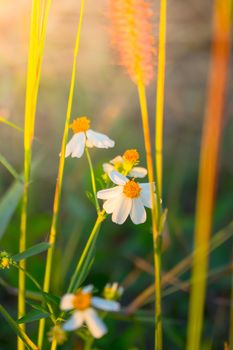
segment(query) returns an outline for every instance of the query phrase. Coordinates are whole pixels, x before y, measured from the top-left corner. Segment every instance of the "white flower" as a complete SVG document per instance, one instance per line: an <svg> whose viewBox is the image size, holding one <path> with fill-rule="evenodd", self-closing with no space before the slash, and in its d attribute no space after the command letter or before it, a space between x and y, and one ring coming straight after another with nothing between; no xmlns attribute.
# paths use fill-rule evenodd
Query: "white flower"
<svg viewBox="0 0 233 350"><path fill-rule="evenodd" d="M68 156L80 158L84 152L85 146L92 148L92 147L103 148L111 148L115 146L115 142L105 135L101 133L96 132L90 129L90 120L85 117L81 117L74 120L70 127L73 130L74 134L69 142L67 143L66 148L65 157L69 157Z"/></svg>
<svg viewBox="0 0 233 350"><path fill-rule="evenodd" d="M110 172L114 170L118 170L119 172L126 170L127 174L127 176L137 178L142 178L146 176L147 174L147 169L142 167L138 167L130 166L129 162L125 162L124 158L121 156L117 156L108 163L104 163L103 165L103 169L105 173L109 175ZM128 171L130 172L127 172L128 169L132 168Z"/></svg>
<svg viewBox="0 0 233 350"><path fill-rule="evenodd" d="M105 325L101 319L98 315L94 308L107 311L119 311L120 305L117 301L107 300L98 297L92 296L93 286L89 285L80 290L75 294L66 294L62 297L60 306L61 310L68 311L74 309L75 311L67 322L63 325L63 329L67 331L71 331L79 328L85 323L93 337L98 338L102 337L103 335L107 333L107 329Z"/></svg>
<svg viewBox="0 0 233 350"><path fill-rule="evenodd" d="M112 221L118 224L123 224L129 215L134 224L140 224L146 222L146 212L144 206L150 208L152 207L151 195L150 190L150 183L138 183L133 180L129 180L128 178L121 174L116 171L112 171L109 175L110 179L118 186L103 190L97 192L97 198L105 200L103 207L108 214L112 214Z"/></svg>

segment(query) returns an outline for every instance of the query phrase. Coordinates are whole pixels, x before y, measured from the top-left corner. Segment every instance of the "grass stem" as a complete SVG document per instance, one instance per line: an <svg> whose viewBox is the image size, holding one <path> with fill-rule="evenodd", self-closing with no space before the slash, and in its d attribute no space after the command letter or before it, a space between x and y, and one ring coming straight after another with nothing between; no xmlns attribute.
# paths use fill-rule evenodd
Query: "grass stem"
<svg viewBox="0 0 233 350"><path fill-rule="evenodd" d="M150 189L152 201L152 218L153 240L154 269L155 297L155 350L162 350L162 323L161 314L162 310L161 305L161 255L160 238L159 233L157 229L157 222L156 203L154 193L154 179L153 164L151 148L151 143L149 121L145 89L143 82L139 80L137 85L138 89L138 93L141 111L142 122L143 126L144 138L145 147L149 181L150 185Z"/></svg>
<svg viewBox="0 0 233 350"><path fill-rule="evenodd" d="M96 193L97 193L96 187L95 176L94 170L92 162L88 148L86 146L85 150L89 166L91 175L92 188L95 202L95 207L96 205L97 214L100 210L100 208Z"/></svg>
<svg viewBox="0 0 233 350"><path fill-rule="evenodd" d="M58 217L60 206L60 201L63 179L65 160L65 150L68 137L69 124L70 122L72 106L74 91L76 74L77 60L78 56L81 33L82 24L84 8L84 0L82 0L81 4L80 13L75 45L73 61L72 71L68 103L65 124L62 142L60 159L59 163L58 174L56 185L54 198L53 213L51 227L50 231L49 242L52 246L49 249L47 254L46 265L43 288L44 292L48 292L50 287L51 274L55 243L56 242L57 228ZM41 319L39 325L38 344L41 349L43 345L44 332L45 324L45 319Z"/></svg>

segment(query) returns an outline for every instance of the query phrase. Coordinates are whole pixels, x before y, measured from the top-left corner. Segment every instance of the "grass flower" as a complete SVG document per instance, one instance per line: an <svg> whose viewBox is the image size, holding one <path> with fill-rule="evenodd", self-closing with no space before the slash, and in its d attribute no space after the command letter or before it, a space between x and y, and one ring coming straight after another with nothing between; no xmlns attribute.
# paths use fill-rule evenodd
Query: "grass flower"
<svg viewBox="0 0 233 350"><path fill-rule="evenodd" d="M108 300L98 297L93 296L93 288L92 284L87 286L78 290L76 294L67 294L63 296L60 306L61 310L67 311L71 310L75 310L69 320L63 325L63 329L67 331L71 331L79 328L85 323L94 338L100 338L107 333L107 329L105 325L99 316L95 309L95 308L106 311L119 311L120 305L117 301Z"/></svg>
<svg viewBox="0 0 233 350"><path fill-rule="evenodd" d="M138 178L142 178L146 176L147 174L147 169L142 167L138 167L136 166L139 162L139 154L137 150L135 149L129 149L124 152L123 156L118 156L113 159L108 163L103 163L103 169L104 171L108 176L111 171L116 170L124 175L126 175L130 177Z"/></svg>
<svg viewBox="0 0 233 350"><path fill-rule="evenodd" d="M103 293L104 298L108 300L119 300L122 295L125 289L116 282L115 282L111 284L109 283L107 283L104 288Z"/></svg>
<svg viewBox="0 0 233 350"><path fill-rule="evenodd" d="M97 192L97 198L105 200L103 207L108 214L112 214L112 221L118 224L123 224L126 220L129 215L134 224L140 224L145 222L147 217L145 207L151 208L152 204L150 192L150 183L138 183L133 179L129 179L125 176L114 170L115 171L110 172L109 176L113 183L117 185L115 187L103 190Z"/></svg>
<svg viewBox="0 0 233 350"><path fill-rule="evenodd" d="M83 116L75 119L70 126L74 133L73 137L71 139L68 143L66 147L65 157L69 157L68 156L80 158L83 154L86 146L90 148L94 147L101 148L111 148L115 146L115 142L105 135L101 133L96 132L90 129L90 121L87 117Z"/></svg>
<svg viewBox="0 0 233 350"><path fill-rule="evenodd" d="M118 51L119 57L119 62L127 71L131 79L137 84L140 79L145 85L149 83L153 76L153 68L155 52L153 31L153 27L151 22L151 18L153 14L148 3L144 0L109 0L109 9L108 13L111 21L111 39L113 47Z"/></svg>

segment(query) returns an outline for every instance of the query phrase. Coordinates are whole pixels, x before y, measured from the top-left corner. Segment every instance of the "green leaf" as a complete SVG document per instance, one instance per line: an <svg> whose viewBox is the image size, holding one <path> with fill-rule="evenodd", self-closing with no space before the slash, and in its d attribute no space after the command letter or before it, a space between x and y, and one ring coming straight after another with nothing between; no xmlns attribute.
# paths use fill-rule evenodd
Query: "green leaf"
<svg viewBox="0 0 233 350"><path fill-rule="evenodd" d="M51 244L44 242L37 244L29 248L23 252L12 256L12 259L17 262L39 254L47 250L48 250L51 245Z"/></svg>
<svg viewBox="0 0 233 350"><path fill-rule="evenodd" d="M42 292L37 293L40 294L42 298L46 301L50 303L51 302L57 306L59 306L60 302L60 298L57 296L50 293Z"/></svg>
<svg viewBox="0 0 233 350"><path fill-rule="evenodd" d="M14 331L21 339L24 343L28 349L33 350L39 350L39 349L32 341L27 335L18 325L10 315L4 308L1 304L0 307L0 312L3 316L10 326Z"/></svg>
<svg viewBox="0 0 233 350"><path fill-rule="evenodd" d="M23 191L23 185L20 181L15 181L0 200L0 224L1 222L0 229L0 240L4 234L7 227L11 218L17 207L22 195Z"/></svg>
<svg viewBox="0 0 233 350"><path fill-rule="evenodd" d="M34 309L39 311L43 313L47 313L47 310L39 304L35 302L30 300L31 301L26 300L26 303L32 307Z"/></svg>
<svg viewBox="0 0 233 350"><path fill-rule="evenodd" d="M92 242L85 258L82 265L79 268L76 274L74 275L75 277L71 283L72 287L72 292L73 292L79 288L80 286L85 280L88 275L92 265L94 261L96 249L95 248L98 235L99 232L98 231L93 241Z"/></svg>
<svg viewBox="0 0 233 350"><path fill-rule="evenodd" d="M17 321L18 324L27 323L33 322L44 318L47 318L51 315L47 312L43 312L38 310L32 310L29 312L24 316Z"/></svg>

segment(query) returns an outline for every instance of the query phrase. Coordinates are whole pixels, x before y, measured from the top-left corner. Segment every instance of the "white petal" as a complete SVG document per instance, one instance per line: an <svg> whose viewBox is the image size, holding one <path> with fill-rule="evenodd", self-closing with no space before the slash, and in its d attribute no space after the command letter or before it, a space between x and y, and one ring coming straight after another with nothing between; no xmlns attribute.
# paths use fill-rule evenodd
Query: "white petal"
<svg viewBox="0 0 233 350"><path fill-rule="evenodd" d="M90 129L86 132L88 140L90 140L92 144L96 147L101 148L110 148L114 147L115 143L114 141L110 139L107 135L93 131L93 130Z"/></svg>
<svg viewBox="0 0 233 350"><path fill-rule="evenodd" d="M111 198L104 202L103 207L103 208L106 212L108 214L114 213L113 212L118 202L118 197L114 197L116 198Z"/></svg>
<svg viewBox="0 0 233 350"><path fill-rule="evenodd" d="M63 328L63 329L67 331L71 331L77 329L81 327L84 321L84 312L77 311L73 313L73 314L68 321L64 323Z"/></svg>
<svg viewBox="0 0 233 350"><path fill-rule="evenodd" d="M60 304L60 309L63 310L68 310L66 311L70 310L74 308L73 304L74 294L65 294L62 298Z"/></svg>
<svg viewBox="0 0 233 350"><path fill-rule="evenodd" d="M146 176L147 174L147 169L142 167L135 167L129 172L128 176L133 177L142 178Z"/></svg>
<svg viewBox="0 0 233 350"><path fill-rule="evenodd" d="M77 143L77 140L78 134L74 134L68 143L67 142L65 153L65 157L66 157L70 156L73 151L74 148Z"/></svg>
<svg viewBox="0 0 233 350"><path fill-rule="evenodd" d="M99 309L107 311L119 311L120 309L120 304L118 302L104 299L102 298L96 297L92 297L91 302L93 306Z"/></svg>
<svg viewBox="0 0 233 350"><path fill-rule="evenodd" d="M140 198L136 198L132 200L132 208L130 214L131 220L132 220L134 224L140 224L145 222L146 220L146 212L142 202Z"/></svg>
<svg viewBox="0 0 233 350"><path fill-rule="evenodd" d="M118 185L123 185L127 182L130 181L125 176L114 170L109 173L109 176L112 182Z"/></svg>
<svg viewBox="0 0 233 350"><path fill-rule="evenodd" d="M123 224L127 218L130 212L132 205L132 199L127 197L123 195L119 196L119 197L113 212L112 217L112 221L118 224Z"/></svg>
<svg viewBox="0 0 233 350"><path fill-rule="evenodd" d="M91 308L88 309L84 311L84 316L85 322L87 325L89 329L89 330L93 336L93 337L97 338L101 338L103 335L107 333L107 329L105 325L96 312Z"/></svg>
<svg viewBox="0 0 233 350"><path fill-rule="evenodd" d="M97 194L97 198L102 199L107 199L114 198L121 194L123 190L123 187L121 186L117 186L115 187L103 190L98 191Z"/></svg>
<svg viewBox="0 0 233 350"><path fill-rule="evenodd" d="M113 170L114 170L114 166L108 163L104 163L103 165L103 169L106 174L107 172L107 174Z"/></svg>
<svg viewBox="0 0 233 350"><path fill-rule="evenodd" d="M114 165L116 163L123 163L123 157L121 156L116 156L115 158L110 161L110 163Z"/></svg>
<svg viewBox="0 0 233 350"><path fill-rule="evenodd" d="M94 286L90 284L91 285L88 285L82 288L82 293L91 293L93 290Z"/></svg>
<svg viewBox="0 0 233 350"><path fill-rule="evenodd" d="M140 187L145 191L150 191L150 183L140 183ZM155 192L155 183L153 183L153 189Z"/></svg>
<svg viewBox="0 0 233 350"><path fill-rule="evenodd" d="M142 190L140 196L140 197L142 201L143 205L149 208L152 208L151 194L150 191L144 190Z"/></svg>

